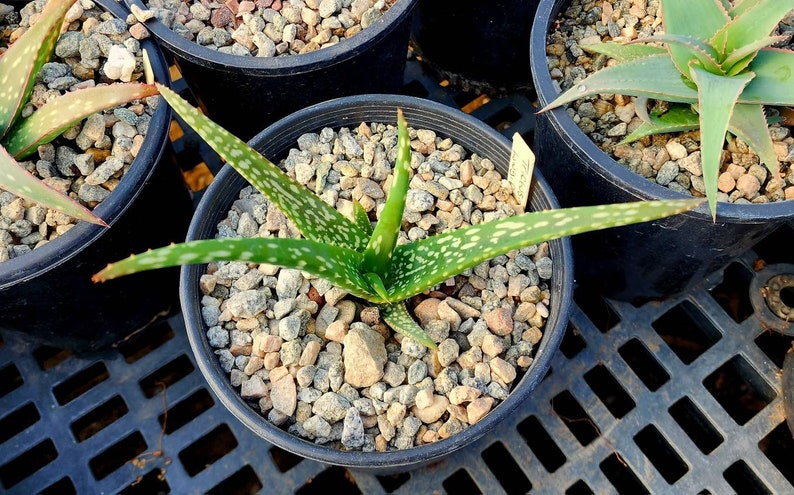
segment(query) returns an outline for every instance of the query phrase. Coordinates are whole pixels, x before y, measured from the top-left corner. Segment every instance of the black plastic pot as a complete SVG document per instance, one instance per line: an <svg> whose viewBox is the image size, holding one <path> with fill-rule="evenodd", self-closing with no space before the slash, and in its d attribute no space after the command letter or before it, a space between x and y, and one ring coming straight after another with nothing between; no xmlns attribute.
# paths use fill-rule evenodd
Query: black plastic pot
<svg viewBox="0 0 794 495"><path fill-rule="evenodd" d="M291 435L270 423L244 401L230 384L228 374L221 369L216 356L207 341L201 313L199 278L205 271L205 265L186 266L181 269L180 296L189 340L199 368L222 403L243 423L255 433L271 443L298 455L325 463L375 471L404 471L432 461L461 448L485 434L526 400L547 371L553 354L559 345L567 324L571 297L571 258L569 240L551 241L550 246L555 268L551 282L552 290L550 315L533 364L505 401L479 422L460 433L436 443L396 452L345 452L309 442ZM337 99L313 106L284 118L266 129L251 140L251 145L273 161L284 158L299 136L308 132L317 132L325 127L356 127L362 122L396 122L396 108L402 108L411 126L435 130L440 135L450 137L469 151L491 158L498 169L505 173L509 162L510 144L505 138L479 121L461 112L439 104L411 97L383 95L367 95ZM223 219L240 191L248 183L226 164L201 200L188 232L188 240L213 238L219 221ZM556 206L556 200L542 177L536 173L530 200L532 209L548 209Z"/></svg>
<svg viewBox="0 0 794 495"><path fill-rule="evenodd" d="M713 222L705 204L696 210L662 220L578 236L573 240L577 280L612 298L636 302L664 298L690 289L707 275L723 267L782 224L794 217L794 202L788 201L757 205L718 204L717 221ZM648 199L685 198L681 194L649 181L625 168L603 152L576 126L563 107L538 115L535 137L535 153L545 158L537 163L549 181L563 206L587 205ZM540 107L547 105L560 93L559 88L552 82L546 62L546 36L557 14L568 4L568 0L541 0L533 26L530 46L532 71Z"/></svg>
<svg viewBox="0 0 794 495"><path fill-rule="evenodd" d="M399 0L377 21L356 35L333 46L310 53L292 56L260 58L224 54L199 45L177 34L156 19L151 19L146 25L164 48L171 53L183 76L205 113L222 126L243 139L249 139L259 130L288 114L312 104L336 97L366 93L395 93L401 88L410 31L411 16L416 0ZM129 3L145 8L141 0L125 0Z"/></svg>
<svg viewBox="0 0 794 495"><path fill-rule="evenodd" d="M172 270L124 278L99 285L91 282L91 276L110 262L147 249L183 239L191 213L191 202L180 173L164 156L167 146L171 115L169 108L163 101L154 113L144 143L129 170L111 195L93 211L109 224L109 229L81 221L60 238L22 256L0 263L0 327L23 332L34 338L55 346L84 352L100 349L120 340L176 306L178 271ZM147 49L157 80L170 82L168 68L162 53L154 42L144 40L142 44ZM99 0L99 4L122 19L126 17L125 11L111 0Z"/></svg>
<svg viewBox="0 0 794 495"><path fill-rule="evenodd" d="M532 20L538 5L538 0L419 0L412 30L412 38L423 59L457 85L487 91L528 89L532 87L528 48Z"/></svg>

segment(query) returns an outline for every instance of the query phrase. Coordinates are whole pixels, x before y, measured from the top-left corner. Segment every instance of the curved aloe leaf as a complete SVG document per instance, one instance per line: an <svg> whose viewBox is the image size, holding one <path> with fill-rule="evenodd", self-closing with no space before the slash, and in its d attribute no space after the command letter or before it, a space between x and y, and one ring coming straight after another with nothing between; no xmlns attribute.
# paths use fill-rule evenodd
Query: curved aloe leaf
<svg viewBox="0 0 794 495"><path fill-rule="evenodd" d="M715 47L724 46L723 53L729 56L733 51L754 43L760 39L767 37L790 10L794 9L794 0L757 0L745 9L736 17L726 24L723 28L716 32L712 41Z"/></svg>
<svg viewBox="0 0 794 495"><path fill-rule="evenodd" d="M100 225L107 226L105 222L89 210L67 196L55 190L22 168L4 148L0 145L0 174L3 178L0 187L16 195L41 204L45 206L65 213L77 219Z"/></svg>
<svg viewBox="0 0 794 495"><path fill-rule="evenodd" d="M202 114L170 89L158 84L157 89L175 111L220 155L285 214L308 239L360 251L367 245L367 236L358 226L313 194L307 192L305 188L290 178L277 167L242 141Z"/></svg>
<svg viewBox="0 0 794 495"><path fill-rule="evenodd" d="M710 209L713 218L716 219L717 183L724 140L733 111L739 96L744 88L754 76L753 72L731 77L727 77L715 75L699 67L693 66L691 72L699 91L699 108L701 123L700 127L701 139L701 156L703 176Z"/></svg>
<svg viewBox="0 0 794 495"><path fill-rule="evenodd" d="M588 52L603 54L622 63L636 59L654 55L660 55L667 54L668 50L663 47L633 43L604 42L604 43L583 44L579 47ZM644 39L637 41L645 41Z"/></svg>
<svg viewBox="0 0 794 495"><path fill-rule="evenodd" d="M742 103L751 103L780 106L794 106L794 52L772 48L767 48L759 51L756 57L747 68L754 73L755 77L744 90L739 100Z"/></svg>
<svg viewBox="0 0 794 495"><path fill-rule="evenodd" d="M700 125L699 119L699 115L688 107L676 105L663 114L652 113L649 117L651 123L644 123L639 126L622 140L620 144L625 144L633 142L647 136L662 133L680 132L697 129Z"/></svg>
<svg viewBox="0 0 794 495"><path fill-rule="evenodd" d="M48 1L37 22L20 37L0 58L0 136L5 135L30 95L34 84L35 76L43 65L50 57L54 48L59 35L61 25L67 12L75 0L52 0Z"/></svg>
<svg viewBox="0 0 794 495"><path fill-rule="evenodd" d="M411 154L407 125L402 112L399 108L397 113L398 123L398 149L392 183L387 200L365 250L362 271L367 272L373 272L385 276L388 272L392 255L400 230L409 183Z"/></svg>
<svg viewBox="0 0 794 495"><path fill-rule="evenodd" d="M648 201L544 211L529 213L471 226L431 237L415 242L398 246L393 257L391 274L387 282L391 301L400 301L430 288L459 273L480 263L515 249L561 237L583 232L648 221L687 211L701 204L703 200L679 200L675 201Z"/></svg>
<svg viewBox="0 0 794 495"><path fill-rule="evenodd" d="M680 53L688 53L687 65L695 61L699 62L702 67L713 73L725 74L725 72L718 62L719 55L715 49L706 42L691 36L676 34L664 33L644 38L635 41L648 42L659 42L664 43L670 46L674 45L682 49Z"/></svg>
<svg viewBox="0 0 794 495"><path fill-rule="evenodd" d="M365 234L370 235L372 234L373 228L368 216L366 212L358 201L354 200L353 203L353 214L355 223Z"/></svg>
<svg viewBox="0 0 794 495"><path fill-rule="evenodd" d="M382 304L378 306L382 318L389 326L397 332L412 338L413 339L431 349L437 349L437 345L427 334L414 320L408 312L404 304L402 302L393 304Z"/></svg>
<svg viewBox="0 0 794 495"><path fill-rule="evenodd" d="M711 40L714 36L730 19L727 12L718 0L664 0L661 4L665 34L690 36L705 42ZM691 79L689 65L691 58L691 53L687 48L676 45L669 45L670 53L675 65L682 74ZM721 48L716 45L717 51Z"/></svg>
<svg viewBox="0 0 794 495"><path fill-rule="evenodd" d="M543 112L555 107L571 102L584 97L604 93L614 93L632 96L645 97L673 102L688 103L697 103L697 91L691 88L684 83L680 72L676 69L668 55L656 55L633 60L622 64L604 68L592 74L565 92L541 110Z"/></svg>
<svg viewBox="0 0 794 495"><path fill-rule="evenodd" d="M137 83L122 83L83 89L70 92L52 100L41 107L29 117L17 123L2 140L8 151L17 158L23 158L35 151L39 145L49 142L74 124L95 113L134 100L143 98L157 94L157 88L152 85Z"/></svg>
<svg viewBox="0 0 794 495"><path fill-rule="evenodd" d="M148 251L109 265L93 277L94 282L104 281L145 270L190 264L208 263L214 261L245 261L259 263L266 263L301 270L323 278L354 295L375 302L382 302L380 297L367 290L368 283L360 274L358 269L363 255L355 251L304 239L282 238L235 238L192 241Z"/></svg>
<svg viewBox="0 0 794 495"><path fill-rule="evenodd" d="M737 104L734 109L729 126L729 131L743 140L759 157L773 175L777 175L779 171L779 164L774 149L772 140L767 127L767 122L762 105L742 104Z"/></svg>
<svg viewBox="0 0 794 495"><path fill-rule="evenodd" d="M760 50L773 44L777 43L786 39L784 36L772 36L762 38L752 43L740 47L727 56L721 65L726 71L727 75L735 75L746 69Z"/></svg>

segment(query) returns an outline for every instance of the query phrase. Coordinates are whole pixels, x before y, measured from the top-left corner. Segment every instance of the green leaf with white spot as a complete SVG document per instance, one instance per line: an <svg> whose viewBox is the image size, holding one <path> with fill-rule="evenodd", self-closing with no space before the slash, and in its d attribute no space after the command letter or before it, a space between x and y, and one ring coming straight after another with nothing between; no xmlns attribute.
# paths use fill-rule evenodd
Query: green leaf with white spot
<svg viewBox="0 0 794 495"><path fill-rule="evenodd" d="M65 15L75 0L49 0L39 17L38 21L8 48L0 58L0 136L4 136L19 114L31 94L37 73L50 57L55 47Z"/></svg>
<svg viewBox="0 0 794 495"><path fill-rule="evenodd" d="M669 201L650 201L533 212L475 225L427 238L423 240L398 246L392 260L392 270L387 282L390 297L389 301L400 301L424 291L482 262L516 249L574 234L653 220L687 211L701 204L702 199Z"/></svg>
<svg viewBox="0 0 794 495"><path fill-rule="evenodd" d="M437 349L437 345L418 324L411 316L405 306L403 302L392 304L382 304L378 306L381 316L386 323L395 331L411 338L431 349Z"/></svg>
<svg viewBox="0 0 794 495"><path fill-rule="evenodd" d="M157 88L169 104L208 144L289 218L306 238L340 247L347 247L357 251L363 250L367 243L367 235L354 223L289 177L276 166L242 141L202 114L170 89L158 84Z"/></svg>
<svg viewBox="0 0 794 495"><path fill-rule="evenodd" d="M146 270L191 264L209 263L215 261L242 261L275 265L304 271L327 280L336 286L355 296L377 303L382 301L378 295L368 290L369 284L359 271L362 255L356 251L304 239L282 238L234 238L191 241L145 252L109 265L93 277L95 282L103 281Z"/></svg>
<svg viewBox="0 0 794 495"><path fill-rule="evenodd" d="M105 222L79 203L52 188L22 168L4 148L0 145L0 175L1 179L0 187L20 197L33 201L42 205L65 213L77 219L105 226Z"/></svg>
<svg viewBox="0 0 794 495"><path fill-rule="evenodd" d="M388 274L391 257L399 235L410 178L410 167L411 157L410 140L406 123L402 111L398 109L398 148L392 183L387 200L367 246L364 252L363 271L377 273L384 277Z"/></svg>
<svg viewBox="0 0 794 495"><path fill-rule="evenodd" d="M158 89L153 85L134 83L120 83L77 90L65 94L48 102L37 110L30 116L18 122L3 139L3 143L9 152L18 159L23 158L36 151L39 145L50 142L76 123L93 114L108 108L112 108L134 100L156 95Z"/></svg>
<svg viewBox="0 0 794 495"><path fill-rule="evenodd" d="M371 223L367 213L358 201L354 199L353 204L353 215L355 224L367 235L371 235L373 231L373 227Z"/></svg>

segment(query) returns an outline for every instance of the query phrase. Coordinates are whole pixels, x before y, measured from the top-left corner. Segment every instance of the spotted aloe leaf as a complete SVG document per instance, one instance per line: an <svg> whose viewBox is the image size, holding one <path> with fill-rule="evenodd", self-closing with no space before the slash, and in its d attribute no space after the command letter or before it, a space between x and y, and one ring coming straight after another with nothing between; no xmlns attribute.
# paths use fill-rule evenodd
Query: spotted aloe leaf
<svg viewBox="0 0 794 495"><path fill-rule="evenodd" d="M373 228L367 213L364 209L359 202L354 200L353 203L353 215L355 224L367 235L371 235L373 231Z"/></svg>
<svg viewBox="0 0 794 495"><path fill-rule="evenodd" d="M304 187L286 175L276 166L239 139L212 121L168 88L158 84L157 88L172 108L219 154L245 178L283 212L297 227L306 238L342 247L348 247L356 251L362 251L367 243L367 236L357 225L313 194L307 194Z"/></svg>
<svg viewBox="0 0 794 495"><path fill-rule="evenodd" d="M23 158L35 151L39 145L47 143L81 120L97 112L135 100L154 95L158 92L156 86L139 83L123 83L83 89L70 92L52 100L41 107L29 117L18 122L3 139L3 143L9 152L17 158Z"/></svg>
<svg viewBox="0 0 794 495"><path fill-rule="evenodd" d="M457 274L482 262L516 249L546 241L583 232L648 221L672 215L695 208L702 200L637 202L534 212L471 226L431 237L415 242L398 246L392 260L392 268L387 281L391 301L399 301L420 293Z"/></svg>
<svg viewBox="0 0 794 495"><path fill-rule="evenodd" d="M583 44L579 46L586 52L603 54L622 63L649 56L667 54L667 48L649 45L630 43L607 42L603 43Z"/></svg>
<svg viewBox="0 0 794 495"><path fill-rule="evenodd" d="M0 136L4 135L13 124L30 95L33 88L36 74L51 56L60 32L60 28L67 11L76 0L51 0L48 1L37 22L22 35L0 58Z"/></svg>
<svg viewBox="0 0 794 495"><path fill-rule="evenodd" d="M107 225L100 218L74 200L50 187L22 168L4 148L0 145L0 177L2 177L2 188L20 197L47 205L52 208L63 212L77 219L101 225Z"/></svg>
<svg viewBox="0 0 794 495"><path fill-rule="evenodd" d="M378 306L382 318L391 328L400 333L413 339L431 349L437 349L437 345L420 326L416 323L407 310L404 303L400 302L391 304L382 304Z"/></svg>

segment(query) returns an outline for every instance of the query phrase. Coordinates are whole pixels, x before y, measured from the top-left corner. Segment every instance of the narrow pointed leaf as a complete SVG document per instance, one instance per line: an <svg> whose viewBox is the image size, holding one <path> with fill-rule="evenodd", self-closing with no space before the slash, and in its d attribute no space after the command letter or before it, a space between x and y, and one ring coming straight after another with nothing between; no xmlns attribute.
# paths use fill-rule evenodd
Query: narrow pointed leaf
<svg viewBox="0 0 794 495"><path fill-rule="evenodd" d="M687 52L687 65L695 61L699 62L701 66L713 73L725 73L718 62L718 54L714 48L706 42L693 37L692 36L664 33L637 40L643 42L658 42L667 44L669 46L676 46L681 48L682 57L681 61L683 62L683 54Z"/></svg>
<svg viewBox="0 0 794 495"><path fill-rule="evenodd" d="M181 265L206 263L216 261L240 261L271 264L304 271L325 279L353 295L375 302L382 302L380 298L367 290L368 284L358 271L362 255L352 250L328 245L305 239L281 238L234 238L191 241L141 253L109 265L93 277L94 281L104 281L142 271Z"/></svg>
<svg viewBox="0 0 794 495"><path fill-rule="evenodd" d="M663 47L633 43L604 42L606 43L581 44L579 47L588 52L603 54L622 63L636 59L654 55L662 55L668 53L667 49Z"/></svg>
<svg viewBox="0 0 794 495"><path fill-rule="evenodd" d="M729 0L723 0L723 5L727 4L726 8L729 10L729 14L731 18L735 18L745 12L754 5L756 0L736 0L731 7Z"/></svg>
<svg viewBox="0 0 794 495"><path fill-rule="evenodd" d="M153 85L137 83L121 83L72 91L52 100L41 107L29 117L21 121L11 129L2 142L11 154L17 158L23 158L36 151L38 146L54 139L70 127L94 113L132 101L157 94L157 88Z"/></svg>
<svg viewBox="0 0 794 495"><path fill-rule="evenodd" d="M701 204L703 200L680 200L676 201L648 201L544 211L528 213L472 226L430 237L420 241L397 246L392 262L392 271L387 283L391 301L403 300L430 288L465 270L509 251L557 238L584 232L648 221L687 211Z"/></svg>
<svg viewBox="0 0 794 495"><path fill-rule="evenodd" d="M730 122L729 131L747 143L775 177L779 172L779 165L767 124L767 120L762 105L736 104Z"/></svg>
<svg viewBox="0 0 794 495"><path fill-rule="evenodd" d="M604 68L594 73L565 92L540 111L542 112L584 97L604 93L613 93L632 96L645 97L673 102L692 103L697 102L697 91L684 83L680 72L676 69L668 55L657 55L634 60L626 63Z"/></svg>
<svg viewBox="0 0 794 495"><path fill-rule="evenodd" d="M407 125L401 110L398 110L398 150L393 175L392 185L388 194L387 200L365 250L362 271L378 273L384 276L388 273L390 262L400 229L409 184L411 153Z"/></svg>
<svg viewBox="0 0 794 495"><path fill-rule="evenodd" d="M411 316L402 302L391 304L383 304L378 306L381 316L386 323L395 331L411 338L431 349L437 349L437 345L418 324Z"/></svg>
<svg viewBox="0 0 794 495"><path fill-rule="evenodd" d="M661 115L655 114L649 115L651 123L644 123L639 126L621 141L621 144L627 144L638 140L646 136L662 133L680 132L697 129L700 126L699 115L688 107L677 105L670 108L668 111Z"/></svg>
<svg viewBox="0 0 794 495"><path fill-rule="evenodd" d="M50 57L57 41L61 25L67 12L75 0L52 0L48 1L37 22L20 37L0 58L0 136L5 135L27 100L33 88L36 73Z"/></svg>
<svg viewBox="0 0 794 495"><path fill-rule="evenodd" d="M358 251L363 250L368 238L360 228L314 194L310 194L304 187L287 176L276 166L240 140L202 114L170 89L158 84L157 88L169 104L207 143L246 179L282 211L297 227L306 238Z"/></svg>
<svg viewBox="0 0 794 495"><path fill-rule="evenodd" d="M749 66L749 70L755 73L755 77L743 91L739 101L743 103L753 103L778 106L794 106L794 52L772 48L761 49Z"/></svg>
<svg viewBox="0 0 794 495"><path fill-rule="evenodd" d="M370 235L372 234L373 228L367 213L358 201L354 200L353 203L353 208L354 222L365 234Z"/></svg>
<svg viewBox="0 0 794 495"><path fill-rule="evenodd" d="M105 222L79 203L50 187L39 179L28 172L18 164L4 148L0 145L0 187L16 195L38 203L43 206L65 213L77 219L105 226Z"/></svg>
<svg viewBox="0 0 794 495"><path fill-rule="evenodd" d="M744 46L752 44L760 39L765 38L773 31L788 12L794 9L794 0L758 0L748 7L742 13L729 22L715 34L713 42L716 47L724 44L724 55L729 55L734 51Z"/></svg>
<svg viewBox="0 0 794 495"><path fill-rule="evenodd" d="M364 279L368 281L369 285L373 292L377 294L384 300L388 299L388 294L386 290L385 286L381 278L378 274L372 272L368 272L363 274Z"/></svg>
<svg viewBox="0 0 794 495"><path fill-rule="evenodd" d="M711 40L714 36L730 19L729 15L719 0L664 0L661 4L663 18L664 32L669 35L681 35L690 36L705 42ZM689 63L691 59L691 53L687 48L676 45L669 45L670 53L675 64L680 72L690 78Z"/></svg>
<svg viewBox="0 0 794 495"><path fill-rule="evenodd" d="M738 98L744 88L750 81L755 74L750 73L731 77L718 76L698 67L693 66L691 71L693 78L699 89L699 101L701 144L701 158L704 183L712 217L716 219L717 185L722 151L726 134L731 117Z"/></svg>
<svg viewBox="0 0 794 495"><path fill-rule="evenodd" d="M735 50L725 58L721 65L725 70L728 75L735 75L746 69L755 57L759 50L786 39L784 36L771 36L764 37L752 43L740 47Z"/></svg>

